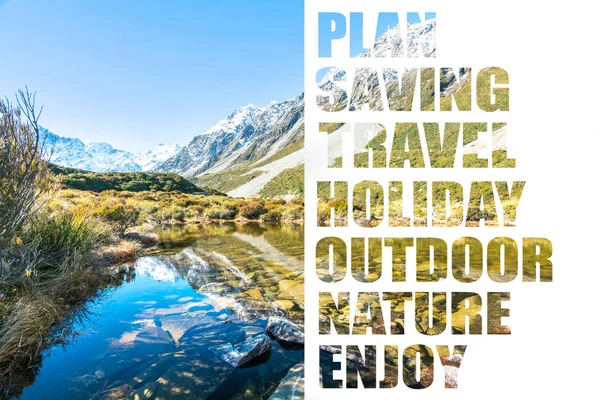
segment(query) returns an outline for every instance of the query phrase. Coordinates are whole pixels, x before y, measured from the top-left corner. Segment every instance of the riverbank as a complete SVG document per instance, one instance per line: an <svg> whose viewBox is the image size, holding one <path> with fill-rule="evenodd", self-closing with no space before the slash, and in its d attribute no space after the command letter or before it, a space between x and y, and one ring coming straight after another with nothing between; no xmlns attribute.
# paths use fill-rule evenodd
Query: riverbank
<svg viewBox="0 0 600 400"><path fill-rule="evenodd" d="M159 241L158 233L170 225L205 224L217 221L238 222L244 223L254 221L283 223L295 221L302 222L303 206L301 201L246 199L236 199L220 196L206 196L173 192L142 192L138 193L109 191L99 193L74 190L61 190L45 206L42 212L34 216L2 250L2 270L23 271L13 276L1 276L0 294L0 399L19 395L19 388L27 386L27 380L34 380L44 350L67 342L78 333L73 331L74 323L86 317L86 305L91 305L106 288L120 286L125 278L108 267L137 259L144 251L157 245Z"/></svg>
<svg viewBox="0 0 600 400"><path fill-rule="evenodd" d="M58 216L41 216L36 219L48 225L48 230L40 229L40 237L33 240L25 233L2 251L2 264L18 264L18 270L25 270L22 274L4 279L0 288L0 399L8 399L20 395L21 390L35 380L44 352L50 348L67 344L80 333L73 328L76 324L88 318L88 308L98 300L105 289L120 286L124 280L126 272L112 266L138 257L144 249L155 245L158 239L150 235L140 235L135 240L127 235L106 238L101 226L92 228L97 221L84 224L76 222L64 226L62 232L56 231L56 218L60 224L66 219L77 221L78 217L67 213Z"/></svg>
<svg viewBox="0 0 600 400"><path fill-rule="evenodd" d="M43 360L26 374L21 371L14 375L21 380L22 399L33 399L43 397L64 398L67 392L72 399L92 398L90 393L96 393L96 398L130 398L136 392L151 388L158 394L172 390L215 391L216 398L225 398L250 390L257 396L268 396L283 378L288 367L301 361L303 357L302 347L279 345L276 339L270 340L274 350L246 368L212 369L212 365L219 362L210 346L220 346L225 338L234 344L248 340L263 332L270 316L281 316L302 326L304 313L303 244L303 228L301 224L222 223L173 225L158 231L159 245L143 250L138 258L115 267L102 268L115 276L95 297L89 298L78 314L83 318L66 320L64 324L77 331L76 339L50 352L44 352ZM193 371L194 375L182 376L181 371ZM132 359L140 360L134 365L130 365ZM216 385L201 386L211 382ZM87 311L91 318L85 319Z"/></svg>

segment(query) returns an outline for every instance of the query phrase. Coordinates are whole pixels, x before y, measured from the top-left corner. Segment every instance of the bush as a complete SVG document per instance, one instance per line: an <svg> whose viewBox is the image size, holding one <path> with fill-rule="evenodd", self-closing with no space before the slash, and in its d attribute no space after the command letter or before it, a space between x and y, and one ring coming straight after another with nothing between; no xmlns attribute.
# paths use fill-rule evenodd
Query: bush
<svg viewBox="0 0 600 400"><path fill-rule="evenodd" d="M282 208L279 204L277 206L270 208L270 210L264 215L262 219L266 222L278 222L282 220L283 216Z"/></svg>
<svg viewBox="0 0 600 400"><path fill-rule="evenodd" d="M171 205L173 206L161 208L157 213L157 216L160 221L166 221L173 220L181 222L184 222L189 213L186 209L175 205Z"/></svg>
<svg viewBox="0 0 600 400"><path fill-rule="evenodd" d="M317 212L317 216L318 226L329 226L331 218L331 208L326 204L321 204L318 204Z"/></svg>
<svg viewBox="0 0 600 400"><path fill-rule="evenodd" d="M238 211L230 208L222 207L212 207L205 212L205 216L210 219L217 220L231 220L235 219Z"/></svg>
<svg viewBox="0 0 600 400"><path fill-rule="evenodd" d="M188 208L194 215L198 217L202 217L204 215L205 207L202 205L193 205Z"/></svg>
<svg viewBox="0 0 600 400"><path fill-rule="evenodd" d="M32 271L36 269L39 262L39 253L34 246L28 246L21 244L16 244L12 244L4 247L0 253L0 297L4 296L6 292L9 293L16 283L23 279L26 275L26 271ZM0 325L2 321L2 315L4 311L2 302L0 299Z"/></svg>
<svg viewBox="0 0 600 400"><path fill-rule="evenodd" d="M304 215L304 207L300 205L297 205L290 208L290 209L285 212L285 218L291 220L299 220L303 219Z"/></svg>
<svg viewBox="0 0 600 400"><path fill-rule="evenodd" d="M130 227L134 226L137 222L139 218L139 211L137 208L122 201L109 200L101 204L99 208L93 212L94 214L112 224L122 234Z"/></svg>
<svg viewBox="0 0 600 400"><path fill-rule="evenodd" d="M124 191L135 192L151 192L149 191L171 192L175 195L182 193L192 194L197 193L205 195L215 195L220 196L225 195L211 188L199 187L186 179L174 173L142 172L107 172L99 173L80 170L72 168L63 167L56 165L51 165L50 168L53 174L62 177L62 186L67 189L88 190L96 192L101 192L115 190L120 192Z"/></svg>
<svg viewBox="0 0 600 400"><path fill-rule="evenodd" d="M262 203L254 201L241 208L241 214L244 218L251 219L259 219L262 215L267 213L267 210Z"/></svg>
<svg viewBox="0 0 600 400"><path fill-rule="evenodd" d="M0 245L11 238L12 234L22 225L27 217L41 206L39 201L47 193L52 190L53 186L47 164L47 155L44 148L45 137L40 132L38 121L40 114L35 108L35 96L27 92L18 91L16 108L6 100L0 100Z"/></svg>

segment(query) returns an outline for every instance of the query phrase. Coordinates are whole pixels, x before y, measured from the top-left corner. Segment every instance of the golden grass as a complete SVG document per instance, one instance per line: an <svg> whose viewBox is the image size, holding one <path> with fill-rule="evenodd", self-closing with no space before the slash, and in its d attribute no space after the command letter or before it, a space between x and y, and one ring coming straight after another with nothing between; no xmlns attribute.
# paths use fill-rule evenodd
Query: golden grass
<svg viewBox="0 0 600 400"><path fill-rule="evenodd" d="M132 240L123 239L114 244L105 246L99 249L99 253L102 259L109 264L117 264L134 260L138 257L141 252L143 247L141 242Z"/></svg>

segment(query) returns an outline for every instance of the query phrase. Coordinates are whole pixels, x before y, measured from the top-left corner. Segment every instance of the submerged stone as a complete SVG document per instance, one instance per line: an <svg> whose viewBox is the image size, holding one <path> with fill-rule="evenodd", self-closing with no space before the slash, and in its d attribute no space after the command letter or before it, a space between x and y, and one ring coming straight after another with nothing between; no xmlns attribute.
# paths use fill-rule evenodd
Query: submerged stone
<svg viewBox="0 0 600 400"><path fill-rule="evenodd" d="M146 384L142 387L137 390L133 393L133 399L135 400L150 399L154 398L155 395L158 387L158 382L154 381L155 382L150 382Z"/></svg>
<svg viewBox="0 0 600 400"><path fill-rule="evenodd" d="M282 317L270 316L268 322L266 331L272 335L278 340L293 343L300 344L304 344L304 333L302 329L298 326L292 322Z"/></svg>
<svg viewBox="0 0 600 400"><path fill-rule="evenodd" d="M245 294L254 299L255 299L259 300L263 298L262 294L260 290L256 288L248 290L245 292L244 292Z"/></svg>
<svg viewBox="0 0 600 400"><path fill-rule="evenodd" d="M277 307L286 311L291 309L294 307L295 303L290 300L275 300L274 303Z"/></svg>
<svg viewBox="0 0 600 400"><path fill-rule="evenodd" d="M175 341L169 333L157 326L151 325L152 326L147 326L136 335L134 342L134 346L136 350L141 351L145 353L152 354L174 351L175 347Z"/></svg>
<svg viewBox="0 0 600 400"><path fill-rule="evenodd" d="M156 381L158 385L156 389L154 399L205 399L210 397L212 393L216 391L231 374L234 370L234 368L219 358L214 356L209 352L202 351L197 354L187 356L182 358L159 377Z"/></svg>
<svg viewBox="0 0 600 400"><path fill-rule="evenodd" d="M188 329L199 324L205 316L206 312L202 311L200 312L196 312L168 315L160 318L156 317L155 323L158 327L156 320L158 320L162 329L169 333L178 345L179 340Z"/></svg>
<svg viewBox="0 0 600 400"><path fill-rule="evenodd" d="M209 346L215 346L230 343L237 343L246 340L246 333L241 328L240 324L232 323L223 325L221 321L205 318L202 323L192 327L185 332L179 340L179 348L185 350L194 351L200 349L208 350Z"/></svg>
<svg viewBox="0 0 600 400"><path fill-rule="evenodd" d="M304 363L300 363L290 368L290 369L286 376L284 377L275 391L269 398L269 400L304 400Z"/></svg>
<svg viewBox="0 0 600 400"><path fill-rule="evenodd" d="M279 299L295 299L302 300L304 296L304 283L293 280L282 280L278 282L279 292Z"/></svg>
<svg viewBox="0 0 600 400"><path fill-rule="evenodd" d="M236 368L271 350L272 347L270 339L266 335L262 334L235 345L229 343L222 345L209 347L209 349L219 357L230 365Z"/></svg>

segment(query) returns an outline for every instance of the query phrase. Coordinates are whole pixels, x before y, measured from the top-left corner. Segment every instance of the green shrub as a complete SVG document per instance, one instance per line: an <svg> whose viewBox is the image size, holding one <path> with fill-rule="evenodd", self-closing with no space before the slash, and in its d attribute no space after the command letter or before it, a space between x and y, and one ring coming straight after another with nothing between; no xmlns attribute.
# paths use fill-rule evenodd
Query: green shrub
<svg viewBox="0 0 600 400"><path fill-rule="evenodd" d="M206 206L200 205L195 205L191 206L187 209L190 211L196 216L200 217L204 215L205 207Z"/></svg>
<svg viewBox="0 0 600 400"><path fill-rule="evenodd" d="M234 201L226 201L222 203L222 206L227 209L230 211L228 212L232 212L234 213L234 217L238 214L239 210L239 207L238 202Z"/></svg>
<svg viewBox="0 0 600 400"><path fill-rule="evenodd" d="M291 207L285 211L284 215L286 219L293 220L299 220L303 219L304 215L304 207L301 205L297 205Z"/></svg>
<svg viewBox="0 0 600 400"><path fill-rule="evenodd" d="M282 220L283 218L283 211L282 213L283 208L279 205L277 206L271 207L269 211L265 214L263 215L262 219L267 222L278 222Z"/></svg>
<svg viewBox="0 0 600 400"><path fill-rule="evenodd" d="M212 207L205 212L205 216L210 219L219 220L231 220L235 219L238 211L230 208L222 207Z"/></svg>
<svg viewBox="0 0 600 400"><path fill-rule="evenodd" d="M319 204L318 205L317 212L317 216L318 226L329 226L331 218L331 208L326 204L321 203Z"/></svg>
<svg viewBox="0 0 600 400"><path fill-rule="evenodd" d="M187 209L174 205L169 206L161 208L156 214L157 218L161 221L166 221L173 220L181 222L184 222L189 213Z"/></svg>
<svg viewBox="0 0 600 400"><path fill-rule="evenodd" d="M0 98L0 249L10 240L15 231L19 229L30 215L36 211L46 195L55 191L47 164L48 152L43 146L44 140L38 121L41 110L36 110L35 101L35 96L26 89L25 92L19 90L17 96L17 104L10 104L8 97Z"/></svg>
<svg viewBox="0 0 600 400"><path fill-rule="evenodd" d="M138 220L140 212L137 208L122 201L109 200L101 204L99 208L94 211L95 215L109 222L122 234L130 227L135 226Z"/></svg>
<svg viewBox="0 0 600 400"><path fill-rule="evenodd" d="M243 217L249 219L259 219L262 215L267 213L267 210L261 202L253 201L241 208L240 212Z"/></svg>

